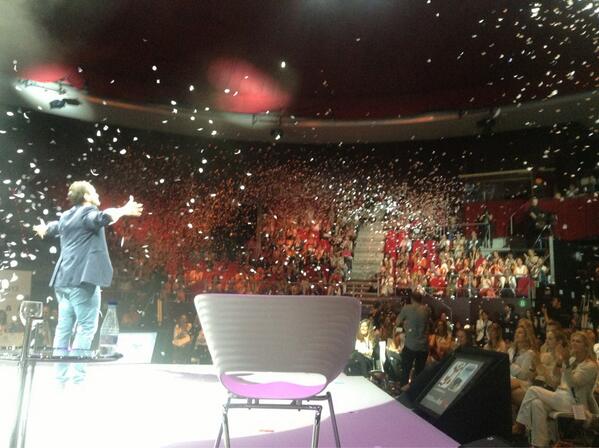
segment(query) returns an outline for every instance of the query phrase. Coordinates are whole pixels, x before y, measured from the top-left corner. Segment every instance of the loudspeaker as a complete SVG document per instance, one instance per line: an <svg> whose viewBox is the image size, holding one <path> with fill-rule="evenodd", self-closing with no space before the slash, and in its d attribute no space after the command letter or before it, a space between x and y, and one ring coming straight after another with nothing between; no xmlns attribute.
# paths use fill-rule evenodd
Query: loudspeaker
<svg viewBox="0 0 599 448"><path fill-rule="evenodd" d="M508 439L511 435L511 410L509 360L506 354L474 348L459 349L447 357L439 367L426 386L421 388L419 395L413 400L414 411L446 434L461 443L467 443L494 435Z"/></svg>
<svg viewBox="0 0 599 448"><path fill-rule="evenodd" d="M403 393L399 396L398 401L409 409L414 409L416 399L421 395L423 391L433 380L441 372L446 370L452 360L452 357L448 356L441 360L441 361L426 365L420 374L413 378L407 391Z"/></svg>

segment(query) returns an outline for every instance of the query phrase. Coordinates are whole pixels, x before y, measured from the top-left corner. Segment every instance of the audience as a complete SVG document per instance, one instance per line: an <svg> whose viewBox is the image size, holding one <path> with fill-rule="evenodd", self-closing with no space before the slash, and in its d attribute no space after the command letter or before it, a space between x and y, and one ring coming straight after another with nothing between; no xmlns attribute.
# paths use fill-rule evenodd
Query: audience
<svg viewBox="0 0 599 448"><path fill-rule="evenodd" d="M497 323L493 322L488 328L488 339L485 345L484 344L484 349L504 353L508 353L508 346L503 338L501 326Z"/></svg>
<svg viewBox="0 0 599 448"><path fill-rule="evenodd" d="M429 343L429 355L431 360L435 361L439 361L445 357L452 349L452 340L448 322L444 319L440 319L436 321L434 333L430 335L428 339Z"/></svg>
<svg viewBox="0 0 599 448"><path fill-rule="evenodd" d="M521 296L529 298L535 288L546 285L546 277L549 272L545 264L547 256L541 257L531 250L514 259L511 251L502 256L496 250L484 258L481 252L475 232L466 241L461 233L457 232L449 239L446 234L440 237L409 232L401 229L388 231L385 244L385 255L379 271L379 283L382 297L392 295L398 289L423 289L433 295L444 296L479 296L488 298ZM508 334L508 339L512 339L512 334Z"/></svg>
<svg viewBox="0 0 599 448"><path fill-rule="evenodd" d="M486 311L481 308L479 311L479 317L476 322L476 344L481 347L485 346L489 339L489 329L492 323L489 319Z"/></svg>
<svg viewBox="0 0 599 448"><path fill-rule="evenodd" d="M560 370L557 365L562 352L567 348L568 344L567 338L565 334L558 330L551 330L547 332L545 342L541 348L538 362L536 362L536 376L533 382L534 385L540 386L550 390L555 390L561 381L560 374Z"/></svg>
<svg viewBox="0 0 599 448"><path fill-rule="evenodd" d="M536 342L536 338L531 330L524 325L519 325L516 330L513 344L508 350L508 354L510 362L511 388L511 397L513 406L519 406L524 396L534 377L534 362L537 355L535 350Z"/></svg>
<svg viewBox="0 0 599 448"><path fill-rule="evenodd" d="M356 374L364 376L368 375L370 371L374 369L374 365L375 351L377 350L378 342L373 324L372 319L363 319L360 324L356 334L355 349L350 364L349 374Z"/></svg>
<svg viewBox="0 0 599 448"><path fill-rule="evenodd" d="M192 325L188 320L188 316L185 314L181 314L177 320L173 332L172 347L173 345L173 354L172 358L174 363L185 363L189 362L190 350L192 346Z"/></svg>
<svg viewBox="0 0 599 448"><path fill-rule="evenodd" d="M461 328L456 331L456 337L454 343L454 350L461 348L474 348L474 338L472 332L467 328Z"/></svg>
<svg viewBox="0 0 599 448"><path fill-rule="evenodd" d="M122 202L129 193L145 205L146 214L134 223L118 222L107 231L115 272L115 287L109 292L123 296L121 322L123 330L137 329L146 324L161 324L168 330L173 362L211 362L199 321L191 324L190 296L203 292L344 295L355 264L355 241L361 224L383 218L386 228L384 255L378 279L382 296L396 296L399 291L425 291L435 297L484 298L489 300L526 295L548 282L547 254L542 251L490 253L487 230L460 227L461 186L445 177L428 172L411 173L401 182L387 170L373 167L372 159L351 162L345 158L310 158L287 154L284 163L278 160L277 148L235 152L207 144L185 149L167 145L159 151L136 143L121 150L99 143L84 154L64 152L65 166L80 166L85 178L92 176L107 206ZM441 316L435 321L417 293L412 295L413 303L396 309L392 306L379 307L356 331L356 357L368 373L377 358L378 340L387 341L385 372L404 387L428 363L438 362L457 348L477 346L508 354L510 362L512 401L518 411L518 421L533 431L533 445L546 445L552 436L545 423L548 409L571 409L570 389L589 412L597 408L592 396L597 368L590 338L583 332L574 332L568 345L565 331L582 327L582 316L564 308L557 296L538 316L531 308L519 322L512 305L506 305L501 316L490 315L484 308L472 328ZM54 211L63 204L65 175L53 176L49 169L43 179L24 176L22 186L14 187L11 194L24 196L11 202L16 222L32 222L30 209ZM20 328L0 310L0 334ZM39 167L53 166L55 155L37 154ZM566 194L577 195L576 185Z"/></svg>
<svg viewBox="0 0 599 448"><path fill-rule="evenodd" d="M561 381L556 390L552 391L540 386L531 386L526 393L517 415L517 423L523 426L531 431L531 442L533 446L548 446L551 440L555 440L555 436L548 423L549 413L555 411L571 412L574 405L582 406L583 413L599 414L599 408L593 394L597 378L598 369L595 355L592 349L592 343L584 332L578 331L571 335L569 349L557 343L556 348L557 360L556 367L561 373Z"/></svg>

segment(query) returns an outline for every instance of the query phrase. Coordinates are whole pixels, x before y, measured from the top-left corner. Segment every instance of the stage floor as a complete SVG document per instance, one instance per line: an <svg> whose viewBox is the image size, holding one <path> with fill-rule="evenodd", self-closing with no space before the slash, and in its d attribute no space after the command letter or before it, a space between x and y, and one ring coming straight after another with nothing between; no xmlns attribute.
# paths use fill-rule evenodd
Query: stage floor
<svg viewBox="0 0 599 448"><path fill-rule="evenodd" d="M33 387L26 447L115 447L206 448L212 446L220 423L220 411L226 395L211 366L187 365L136 365L120 364L90 366L86 385L61 391L54 385L51 365L38 365ZM332 394L343 447L455 447L459 444L404 407L364 378L341 375L328 387ZM305 447L310 445L314 413L307 411L233 410L229 414L232 447ZM15 408L16 366L0 362L0 446L7 446ZM326 401L323 407L320 437L320 447L333 447L334 441Z"/></svg>

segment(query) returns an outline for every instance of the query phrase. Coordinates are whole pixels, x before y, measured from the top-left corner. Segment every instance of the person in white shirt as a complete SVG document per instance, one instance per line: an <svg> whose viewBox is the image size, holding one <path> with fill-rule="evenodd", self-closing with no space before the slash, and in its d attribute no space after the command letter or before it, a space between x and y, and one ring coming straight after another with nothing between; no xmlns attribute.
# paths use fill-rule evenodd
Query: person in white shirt
<svg viewBox="0 0 599 448"><path fill-rule="evenodd" d="M486 311L480 308L479 313L479 317L476 323L476 328L475 326L476 334L476 344L481 347L485 345L488 341L489 333L489 329L492 322L488 319L488 315Z"/></svg>
<svg viewBox="0 0 599 448"><path fill-rule="evenodd" d="M373 353L374 349L374 340L372 324L370 320L365 319L360 322L360 326L356 338L355 346L355 350L360 353L369 358L372 358Z"/></svg>
<svg viewBox="0 0 599 448"><path fill-rule="evenodd" d="M535 338L534 334L530 328L522 325L516 329L513 345L508 350L508 354L510 362L511 388L511 398L513 406L520 406L524 396L534 377L536 372L534 363L537 355L535 348Z"/></svg>
<svg viewBox="0 0 599 448"><path fill-rule="evenodd" d="M593 391L599 370L592 348L591 342L584 332L577 331L570 337L570 348L565 348L560 345L556 346L557 362L556 367L561 370L561 383L555 391L551 391L539 386L531 386L526 393L516 419L521 426L520 429L526 428L531 430L531 442L533 446L548 446L553 437L547 422L549 413L554 411L573 412L573 405L581 405L585 411L594 414L599 413L599 407L593 395Z"/></svg>

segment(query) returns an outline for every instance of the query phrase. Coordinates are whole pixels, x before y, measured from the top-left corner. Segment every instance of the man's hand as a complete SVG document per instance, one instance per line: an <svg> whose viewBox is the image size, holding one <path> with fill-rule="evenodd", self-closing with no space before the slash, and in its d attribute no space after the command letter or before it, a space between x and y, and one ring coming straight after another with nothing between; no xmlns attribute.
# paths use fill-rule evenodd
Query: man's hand
<svg viewBox="0 0 599 448"><path fill-rule="evenodd" d="M143 205L134 201L133 196L130 196L128 202L124 206L116 208L111 208L104 210L104 213L110 216L112 220L112 224L116 223L120 218L124 216L128 216L137 217L141 215L143 210Z"/></svg>
<svg viewBox="0 0 599 448"><path fill-rule="evenodd" d="M143 211L143 205L134 201L133 196L130 196L128 202L121 208L121 212L122 216L130 216L137 217L141 215Z"/></svg>
<svg viewBox="0 0 599 448"><path fill-rule="evenodd" d="M39 237L43 239L47 233L48 227L44 221L44 220L40 218L40 224L39 224L33 226L33 230Z"/></svg>

